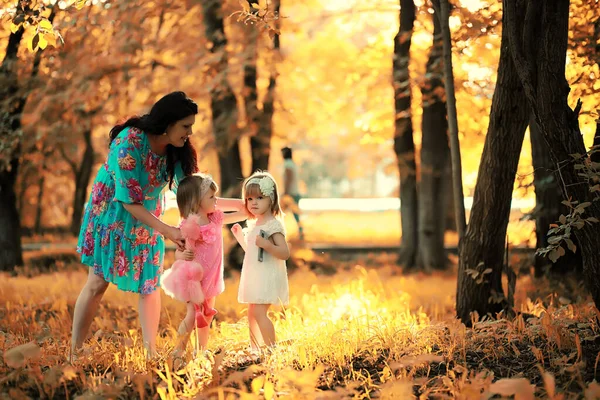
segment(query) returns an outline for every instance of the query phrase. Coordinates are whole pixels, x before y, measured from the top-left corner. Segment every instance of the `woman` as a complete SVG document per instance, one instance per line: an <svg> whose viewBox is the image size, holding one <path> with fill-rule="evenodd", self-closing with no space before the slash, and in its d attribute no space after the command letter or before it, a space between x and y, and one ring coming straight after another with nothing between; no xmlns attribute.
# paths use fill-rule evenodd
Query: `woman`
<svg viewBox="0 0 600 400"><path fill-rule="evenodd" d="M144 342L150 358L156 354L156 339L160 315L160 291L158 290L164 252L163 236L174 242L180 249L184 249L184 241L178 228L166 224L159 219L163 210L163 190L167 185L174 191L182 177L198 172L196 151L189 140L198 110L197 105L182 92L173 92L160 99L152 108L149 114L130 118L125 123L115 126L110 133L110 145L107 160L96 176L84 215L77 250L82 254L82 262L90 267L87 281L77 300L74 311L72 334L72 354L82 346L98 308L99 303L109 284L113 282L120 290L139 293L139 314Z"/></svg>

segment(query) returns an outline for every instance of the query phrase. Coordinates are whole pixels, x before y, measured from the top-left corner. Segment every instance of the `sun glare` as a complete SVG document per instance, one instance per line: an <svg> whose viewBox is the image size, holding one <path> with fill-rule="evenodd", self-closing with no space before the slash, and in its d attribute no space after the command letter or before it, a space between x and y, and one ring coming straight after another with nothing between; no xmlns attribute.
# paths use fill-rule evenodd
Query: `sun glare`
<svg viewBox="0 0 600 400"><path fill-rule="evenodd" d="M471 12L475 12L486 6L488 3L484 1L480 0L461 0L460 2L461 6L468 9Z"/></svg>

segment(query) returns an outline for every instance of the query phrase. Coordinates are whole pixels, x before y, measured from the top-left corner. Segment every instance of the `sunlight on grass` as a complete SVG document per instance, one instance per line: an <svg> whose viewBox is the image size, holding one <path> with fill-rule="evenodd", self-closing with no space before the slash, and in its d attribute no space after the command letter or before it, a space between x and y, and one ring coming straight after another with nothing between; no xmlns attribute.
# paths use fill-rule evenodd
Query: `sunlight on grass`
<svg viewBox="0 0 600 400"><path fill-rule="evenodd" d="M573 373L583 374L585 367L575 362L582 355L581 343L599 336L592 309L588 304L565 304L567 300L533 301L526 294L540 283L524 276L518 283L517 308L532 315L526 323L522 316L511 322L506 320L476 322L475 329L467 329L454 318L455 274L414 275L404 276L392 265L370 270L357 265L331 276L318 275L304 266L290 273L290 304L287 308L275 307L269 313L276 327L279 344L273 350L258 356L250 354L245 305L237 303L238 272L227 280L226 290L217 300L218 313L207 353L193 357L193 342L183 360L170 360L169 355L176 342L176 328L185 311L183 305L163 295L163 307L159 343L162 359L148 363L145 359L137 317L137 296L109 288L92 327L93 334L73 367L67 364L73 304L87 276L82 268L42 275L29 279L4 275L0 281L0 315L3 322L0 343L3 349L13 349L13 355L5 351L2 371L13 397L30 392L40 397L77 392L112 397L138 397L158 393L161 398L190 398L202 393L211 398L242 398L246 396L312 398L369 397L373 396L414 395L466 396L504 390L516 394L529 389L529 380L509 382L494 386L494 377L514 376L517 372L502 374L502 359L526 354L533 369L538 362L557 375L566 368ZM561 358L556 355L577 347L581 350ZM40 354L30 351L37 343L41 349ZM33 342L21 351L14 347ZM581 328L575 335L571 328L576 325ZM20 361L24 367L8 367Z"/></svg>

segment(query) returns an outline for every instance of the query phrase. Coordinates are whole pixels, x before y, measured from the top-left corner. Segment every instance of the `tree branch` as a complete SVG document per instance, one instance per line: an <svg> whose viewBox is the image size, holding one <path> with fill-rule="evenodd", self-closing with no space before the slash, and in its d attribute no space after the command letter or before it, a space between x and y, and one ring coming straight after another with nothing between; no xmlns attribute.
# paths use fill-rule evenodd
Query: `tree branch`
<svg viewBox="0 0 600 400"><path fill-rule="evenodd" d="M57 148L60 153L63 157L64 159L69 165L72 170L74 175L76 176L77 174L77 166L75 162L68 157L64 148L61 144L57 144Z"/></svg>

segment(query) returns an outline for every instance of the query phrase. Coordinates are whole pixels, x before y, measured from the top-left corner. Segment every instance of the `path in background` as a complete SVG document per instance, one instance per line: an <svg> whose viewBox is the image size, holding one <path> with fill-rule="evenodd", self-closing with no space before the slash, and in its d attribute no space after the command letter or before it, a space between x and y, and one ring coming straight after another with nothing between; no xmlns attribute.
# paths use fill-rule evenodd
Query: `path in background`
<svg viewBox="0 0 600 400"><path fill-rule="evenodd" d="M318 249L335 248L386 248L399 246L401 237L399 207L400 199L394 198L351 199L312 199L301 199L300 206L307 247ZM535 246L534 221L520 221L525 211L533 208L534 200L513 200L511 216L508 233L510 243L514 246ZM35 242L27 239L23 246L25 250L62 249L75 249L76 239L54 243L38 239ZM179 215L171 196L167 200L167 209L163 218L167 223L175 225L179 223ZM297 227L291 212L284 217L289 239L293 241L297 239ZM457 246L457 234L449 231L446 235L446 246L453 249ZM472 204L472 198L465 198L467 214Z"/></svg>

